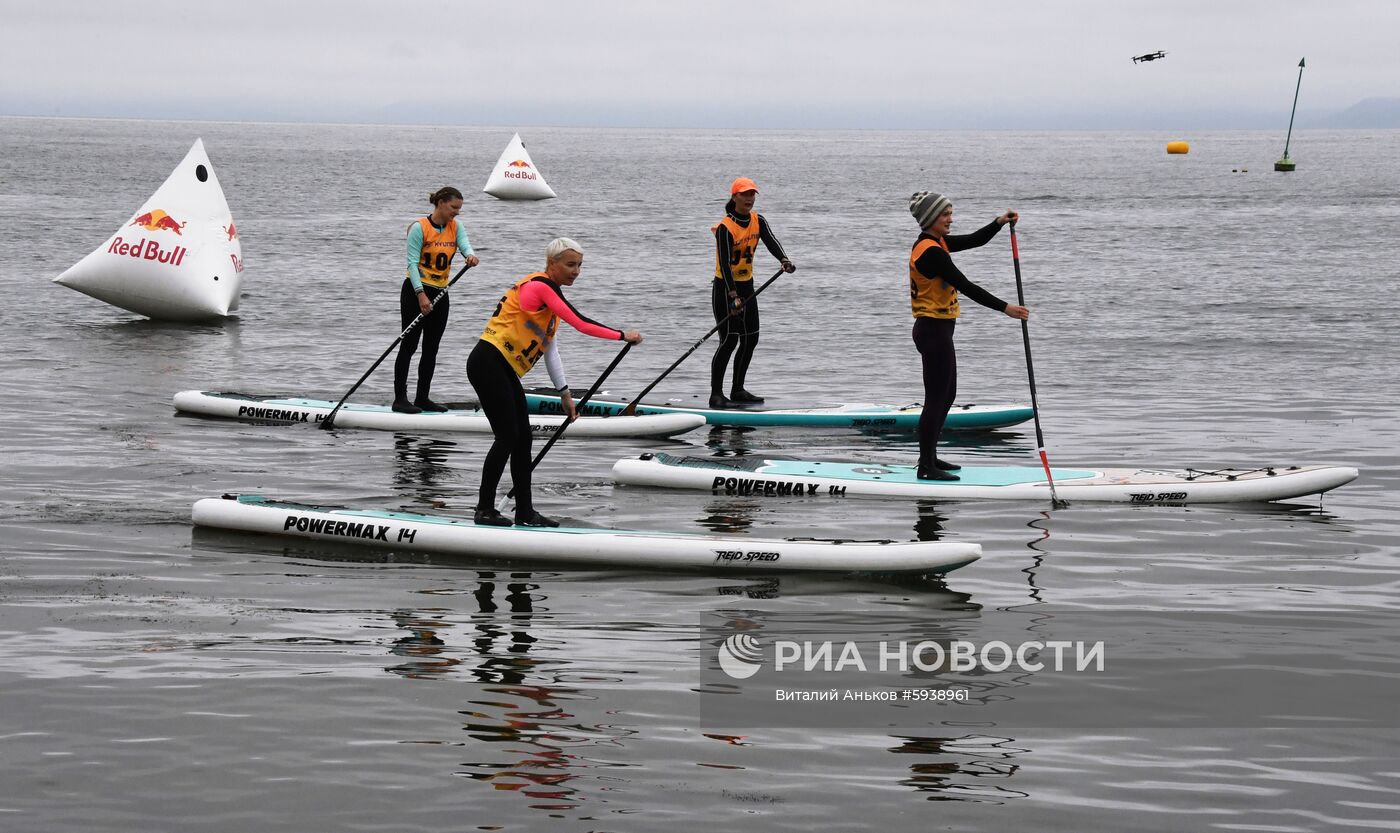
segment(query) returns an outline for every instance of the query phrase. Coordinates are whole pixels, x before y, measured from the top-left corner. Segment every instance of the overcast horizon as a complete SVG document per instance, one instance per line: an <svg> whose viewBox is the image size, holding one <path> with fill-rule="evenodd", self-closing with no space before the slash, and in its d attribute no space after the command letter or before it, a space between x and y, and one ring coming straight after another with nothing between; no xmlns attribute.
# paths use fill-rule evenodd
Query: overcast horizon
<svg viewBox="0 0 1400 833"><path fill-rule="evenodd" d="M0 115L313 123L716 128L1029 129L1285 129L1298 80L1298 60L1306 57L1295 127L1400 126L1400 69L1391 40L1400 27L1400 4L1336 0L1324 8L1249 0L1231 3L1184 0L1170 6L1139 0L1111 3L1082 0L997 6L882 0L851 4L814 1L660 3L625 0L466 3L435 10L431 25L385 4L309 2L142 7L78 0L10 9L0 39ZM1132 57L1159 51L1160 59L1133 63Z"/></svg>

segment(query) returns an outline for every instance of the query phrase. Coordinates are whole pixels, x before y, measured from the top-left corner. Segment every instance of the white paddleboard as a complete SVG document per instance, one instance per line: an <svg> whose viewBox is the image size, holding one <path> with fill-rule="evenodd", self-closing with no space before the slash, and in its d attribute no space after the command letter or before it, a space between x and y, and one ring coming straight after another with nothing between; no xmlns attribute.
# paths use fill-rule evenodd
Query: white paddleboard
<svg viewBox="0 0 1400 833"><path fill-rule="evenodd" d="M790 499L794 497L867 497L960 499L1051 500L1043 467L967 466L958 471L959 481L919 481L913 466L732 457L685 457L663 453L650 453L617 461L613 468L614 479L622 484L701 490L716 494ZM1273 501L1326 492L1358 477L1356 468L1331 466L1282 466L1253 469L1221 469L1206 471L1189 469L1131 468L1051 470L1057 497L1067 501L1176 504Z"/></svg>
<svg viewBox="0 0 1400 833"><path fill-rule="evenodd" d="M227 496L196 501L191 518L198 526L465 556L665 569L690 568L733 570L944 573L978 560L982 547L974 543L863 541L807 539L767 539L736 535L710 535L588 528L481 527L469 520L409 513L355 510L278 501L257 495Z"/></svg>
<svg viewBox="0 0 1400 833"><path fill-rule="evenodd" d="M288 397L258 396L235 393L188 390L174 395L174 404L178 411L209 416L275 423L320 423L336 405L330 401ZM403 431L431 431L491 433L489 421L480 407L461 407L446 411L409 414L394 412L389 406L347 403L335 414L334 427ZM668 437L686 432L706 424L702 416L689 414L617 417L580 417L564 433L563 438L584 437ZM551 436L565 418L561 416L530 415L531 430L538 436Z"/></svg>

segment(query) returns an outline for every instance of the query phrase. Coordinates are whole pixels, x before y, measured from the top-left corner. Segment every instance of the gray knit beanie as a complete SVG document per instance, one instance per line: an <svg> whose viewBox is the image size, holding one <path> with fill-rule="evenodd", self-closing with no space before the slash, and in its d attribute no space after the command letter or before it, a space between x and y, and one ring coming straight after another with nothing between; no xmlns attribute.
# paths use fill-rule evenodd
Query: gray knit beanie
<svg viewBox="0 0 1400 833"><path fill-rule="evenodd" d="M933 221L945 211L952 208L952 203L945 195L921 191L912 195L909 201L909 209L921 229L927 228Z"/></svg>

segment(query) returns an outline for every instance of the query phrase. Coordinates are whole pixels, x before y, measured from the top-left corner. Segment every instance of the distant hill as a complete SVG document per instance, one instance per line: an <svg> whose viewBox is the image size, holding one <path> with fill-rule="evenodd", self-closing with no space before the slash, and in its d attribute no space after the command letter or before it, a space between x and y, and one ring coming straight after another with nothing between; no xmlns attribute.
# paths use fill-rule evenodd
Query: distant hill
<svg viewBox="0 0 1400 833"><path fill-rule="evenodd" d="M1325 118L1320 126L1335 128L1400 128L1400 98L1392 97L1375 97L1362 100L1348 108Z"/></svg>

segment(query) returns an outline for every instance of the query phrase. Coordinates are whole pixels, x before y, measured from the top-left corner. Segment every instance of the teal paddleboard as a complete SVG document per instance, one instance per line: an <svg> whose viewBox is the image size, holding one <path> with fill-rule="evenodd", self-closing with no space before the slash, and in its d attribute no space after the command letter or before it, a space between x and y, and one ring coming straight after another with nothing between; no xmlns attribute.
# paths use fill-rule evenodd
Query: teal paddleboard
<svg viewBox="0 0 1400 833"><path fill-rule="evenodd" d="M809 427L846 428L875 431L906 432L916 430L923 409L919 403L902 406L874 404L848 404L793 408L739 407L729 409L715 409L689 405L644 403L635 409L636 414L697 414L713 425L756 427ZM1008 427L1032 419L1034 411L1028 406L990 406L970 405L955 405L948 415L945 428L952 430L988 430ZM526 395L527 405L534 414L557 414L563 411L557 394L529 390ZM614 416L622 413L629 405L626 401L594 397L584 407L581 414L592 416Z"/></svg>

